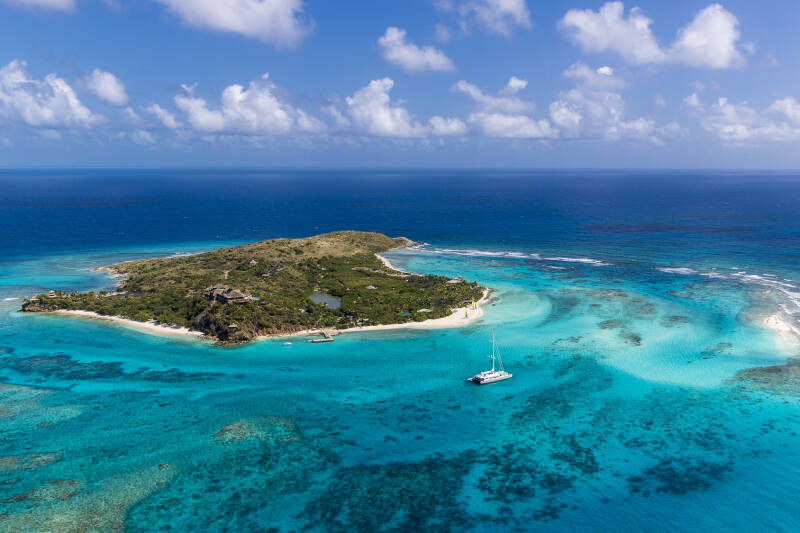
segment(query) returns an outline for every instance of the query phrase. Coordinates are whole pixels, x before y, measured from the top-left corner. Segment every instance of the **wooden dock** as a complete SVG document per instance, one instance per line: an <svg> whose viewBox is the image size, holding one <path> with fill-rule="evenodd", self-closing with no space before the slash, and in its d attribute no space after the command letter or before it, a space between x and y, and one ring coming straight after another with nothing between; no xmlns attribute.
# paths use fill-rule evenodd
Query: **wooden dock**
<svg viewBox="0 0 800 533"><path fill-rule="evenodd" d="M334 334L333 334L325 330L319 330L319 334L321 334L323 338L317 339L310 339L306 342L313 343L319 343L332 342L336 339L334 339ZM339 333L334 333L337 334Z"/></svg>

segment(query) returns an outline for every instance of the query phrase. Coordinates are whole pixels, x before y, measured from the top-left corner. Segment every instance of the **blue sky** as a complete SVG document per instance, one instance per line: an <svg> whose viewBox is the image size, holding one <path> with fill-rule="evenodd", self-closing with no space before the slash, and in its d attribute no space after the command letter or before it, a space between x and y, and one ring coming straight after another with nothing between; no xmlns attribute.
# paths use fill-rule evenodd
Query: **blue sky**
<svg viewBox="0 0 800 533"><path fill-rule="evenodd" d="M268 166L515 167L800 168L800 70L798 66L800 4L790 1L668 2L536 2L529 0L382 0L342 2L299 0L0 0L0 166Z"/></svg>

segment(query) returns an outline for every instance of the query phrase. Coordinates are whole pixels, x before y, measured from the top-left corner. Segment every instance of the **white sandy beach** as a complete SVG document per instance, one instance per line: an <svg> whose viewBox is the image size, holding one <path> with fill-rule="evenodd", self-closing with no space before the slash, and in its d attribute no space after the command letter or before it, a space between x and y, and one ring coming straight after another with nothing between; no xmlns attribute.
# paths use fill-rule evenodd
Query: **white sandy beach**
<svg viewBox="0 0 800 533"><path fill-rule="evenodd" d="M405 274L410 274L410 273L396 267L392 265L390 261L386 258L382 256L379 254L375 254L376 257L388 268L397 272Z"/></svg>
<svg viewBox="0 0 800 533"><path fill-rule="evenodd" d="M436 319L431 319L423 321L380 325L363 326L339 330L330 330L336 335L350 333L404 329L440 329L460 327L471 323L483 317L485 313L483 306L491 297L492 289L486 289L481 299L476 303L476 307L468 306L454 309L451 315ZM293 337L319 334L320 329L310 329L288 334L261 336L257 339L273 339L279 337ZM383 263L388 268L405 274L409 273L397 268L387 259L379 254L375 254Z"/></svg>
<svg viewBox="0 0 800 533"><path fill-rule="evenodd" d="M485 312L482 306L490 300L492 289L485 289L482 299L476 302L476 307L469 306L454 309L451 315L441 318L422 321L393 324L364 326L338 330L327 328L334 334L403 329L438 329L460 327L471 323L483 317ZM112 316L100 315L94 312L79 310L58 310L50 314L65 315L106 321L129 327L151 334L164 336L179 337L204 338L205 334L183 327L170 326L151 322L142 322L118 316ZM253 340L258 340L315 335L319 334L320 329L311 329L291 333L261 336ZM408 273L396 268L385 258L377 254L375 255L390 269L404 274Z"/></svg>
<svg viewBox="0 0 800 533"><path fill-rule="evenodd" d="M482 298L476 304L476 309L470 306L454 309L451 315L445 317L416 322L355 327L339 330L331 328L322 328L334 335L350 333L405 329L440 329L460 327L471 323L483 317L485 313L483 306L491 297L492 289L486 289ZM313 335L319 335L320 329L310 329L287 334L259 336L256 340L264 340L287 337L295 337Z"/></svg>
<svg viewBox="0 0 800 533"><path fill-rule="evenodd" d="M345 333L367 331L374 331L398 329L438 329L458 327L468 324L483 317L485 313L482 305L489 301L491 293L491 289L486 289L482 298L476 304L477 308L472 308L471 306L454 309L452 314L446 317L422 321L397 324L366 326L344 329L338 332Z"/></svg>
<svg viewBox="0 0 800 533"><path fill-rule="evenodd" d="M205 336L202 332L194 331L184 327L177 327L153 323L154 322L141 322L117 316L112 316L100 315L94 312L79 310L58 310L49 314L65 315L84 318L107 321L126 326L151 334L164 336L201 338Z"/></svg>

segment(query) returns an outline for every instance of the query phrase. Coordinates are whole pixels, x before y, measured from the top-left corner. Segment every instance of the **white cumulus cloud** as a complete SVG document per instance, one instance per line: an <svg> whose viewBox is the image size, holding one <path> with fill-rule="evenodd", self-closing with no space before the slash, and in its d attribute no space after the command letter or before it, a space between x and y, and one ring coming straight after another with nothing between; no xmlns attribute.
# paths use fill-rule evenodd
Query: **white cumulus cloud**
<svg viewBox="0 0 800 533"><path fill-rule="evenodd" d="M515 115L500 113L476 112L469 115L468 120L470 124L486 136L497 137L531 139L535 138L544 139L558 137L558 131L551 126L548 120L536 120L526 115Z"/></svg>
<svg viewBox="0 0 800 533"><path fill-rule="evenodd" d="M144 110L156 117L161 123L165 127L169 129L176 129L182 126L181 125L176 118L174 114L157 104L151 104Z"/></svg>
<svg viewBox="0 0 800 533"><path fill-rule="evenodd" d="M130 101L124 85L114 74L96 69L86 77L85 82L88 89L99 98L115 105L125 105Z"/></svg>
<svg viewBox="0 0 800 533"><path fill-rule="evenodd" d="M216 30L235 33L260 40L281 47L294 47L311 32L311 23L303 17L303 0L156 0L166 6L182 20L189 25Z"/></svg>
<svg viewBox="0 0 800 533"><path fill-rule="evenodd" d="M741 65L745 58L736 46L739 39L738 19L718 3L712 4L698 12L693 20L678 31L676 39L670 47L661 47L651 30L652 21L638 8L632 8L626 15L623 3L619 1L605 3L598 11L587 9L570 9L559 22L559 26L569 38L587 52L597 53L610 51L618 53L629 62L636 64L655 64L671 62L698 68L724 69Z"/></svg>
<svg viewBox="0 0 800 533"><path fill-rule="evenodd" d="M563 137L572 138L601 139L613 141L623 139L640 139L660 143L655 121L645 117L626 119L626 106L622 95L614 90L626 87L624 82L616 78L612 68L605 66L594 69L578 61L563 72L566 78L575 80L576 88L560 93L557 100L551 103L549 107L550 117L554 125L560 129Z"/></svg>
<svg viewBox="0 0 800 533"><path fill-rule="evenodd" d="M800 109L796 100L790 97L777 100L761 113L745 102L733 103L723 96L710 104L704 104L696 93L686 97L684 101L706 131L713 134L723 141L736 144L741 144L760 141L783 142L796 142L800 140Z"/></svg>
<svg viewBox="0 0 800 533"><path fill-rule="evenodd" d="M558 24L566 33L568 37L587 51L596 52L614 51L620 53L627 60L637 64L658 63L666 60L666 53L660 48L649 27L653 21L644 15L640 9L634 7L626 16L622 2L608 2L596 12L590 9L570 9Z"/></svg>
<svg viewBox="0 0 800 533"><path fill-rule="evenodd" d="M512 76L509 80L505 88L501 91L503 94L512 95L516 94L527 87L528 81L524 79L517 78L516 76Z"/></svg>
<svg viewBox="0 0 800 533"><path fill-rule="evenodd" d="M537 120L529 115L535 108L535 104L530 101L523 100L516 95L527 87L528 81L512 76L506 85L496 94L488 94L475 85L464 80L459 81L451 88L455 92L462 93L473 99L476 109L466 118L470 128L486 136L529 139L536 138L545 139L558 137L558 131L545 119Z"/></svg>
<svg viewBox="0 0 800 533"><path fill-rule="evenodd" d="M735 45L740 36L738 29L738 19L720 4L712 4L699 12L691 23L679 30L677 38L669 52L671 60L693 67L705 67L715 69L723 69L744 64L744 57Z"/></svg>
<svg viewBox="0 0 800 533"><path fill-rule="evenodd" d="M21 121L31 126L44 127L88 127L102 120L102 116L94 113L82 104L74 91L65 80L53 74L47 75L43 81L31 78L26 71L26 65L24 61L15 60L0 69L0 117Z"/></svg>
<svg viewBox="0 0 800 533"><path fill-rule="evenodd" d="M550 116L555 126L559 128L567 137L575 137L579 134L583 117L577 107L564 100L558 100L550 104L549 109Z"/></svg>
<svg viewBox="0 0 800 533"><path fill-rule="evenodd" d="M430 118L428 123L430 131L435 135L444 136L461 135L465 133L467 128L466 124L460 119L448 117L442 117L437 115Z"/></svg>
<svg viewBox="0 0 800 533"><path fill-rule="evenodd" d="M480 27L487 31L507 36L511 34L516 27L531 28L530 13L524 0L436 0L434 5L439 9L453 14L462 30L468 32L475 26Z"/></svg>
<svg viewBox="0 0 800 533"><path fill-rule="evenodd" d="M482 110L497 111L508 113L521 113L532 111L535 107L534 103L520 99L515 95L527 85L527 80L523 80L512 76L506 86L496 95L487 94L477 86L464 80L457 82L452 88L453 92L463 93L470 97Z"/></svg>
<svg viewBox="0 0 800 533"><path fill-rule="evenodd" d="M395 27L389 27L383 36L379 38L378 42L382 52L382 57L387 61L396 65L409 72L416 72L429 70L434 71L450 71L455 70L455 64L442 51L432 46L420 47L406 40L406 31Z"/></svg>
<svg viewBox="0 0 800 533"><path fill-rule="evenodd" d="M768 109L768 112L778 114L795 123L800 124L800 103L794 97L788 97L779 99L772 103Z"/></svg>
<svg viewBox="0 0 800 533"><path fill-rule="evenodd" d="M652 141L659 142L657 138L653 137L655 130L655 121L651 119L642 117L629 121L620 121L615 124L611 124L606 131L605 136L607 140L616 140L624 138L641 139L647 139Z"/></svg>
<svg viewBox="0 0 800 533"><path fill-rule="evenodd" d="M467 126L461 119L436 115L430 118L425 124L415 118L402 101L392 101L390 94L395 82L389 77L374 80L342 101L337 99L323 110L332 117L338 130L344 133L364 134L382 137L411 138L419 138L433 136L456 136L466 134Z"/></svg>
<svg viewBox="0 0 800 533"><path fill-rule="evenodd" d="M174 100L177 108L186 113L186 119L194 129L205 132L247 134L251 135L284 134L296 131L305 132L321 132L324 128L324 124L301 110L279 99L275 92L277 88L268 78L268 73L251 82L247 88L237 84L231 85L224 89L219 107L210 107L206 100L195 95L193 87L185 86L182 94L177 95Z"/></svg>
<svg viewBox="0 0 800 533"><path fill-rule="evenodd" d="M345 99L346 114L351 124L358 130L373 135L395 137L414 137L426 135L426 128L414 119L410 112L402 105L391 101L389 94L394 85L394 81L388 77L371 81L368 85L356 91L352 96Z"/></svg>

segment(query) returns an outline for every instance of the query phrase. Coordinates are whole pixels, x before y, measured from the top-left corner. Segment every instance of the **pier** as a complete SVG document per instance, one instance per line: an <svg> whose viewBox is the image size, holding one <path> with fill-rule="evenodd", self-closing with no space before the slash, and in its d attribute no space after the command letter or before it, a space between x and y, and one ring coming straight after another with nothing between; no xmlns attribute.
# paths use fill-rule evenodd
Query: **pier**
<svg viewBox="0 0 800 533"><path fill-rule="evenodd" d="M319 339L310 339L306 342L313 343L319 343L332 342L335 340L333 336L338 335L338 332L330 332L326 330L322 329L317 332L323 337Z"/></svg>

